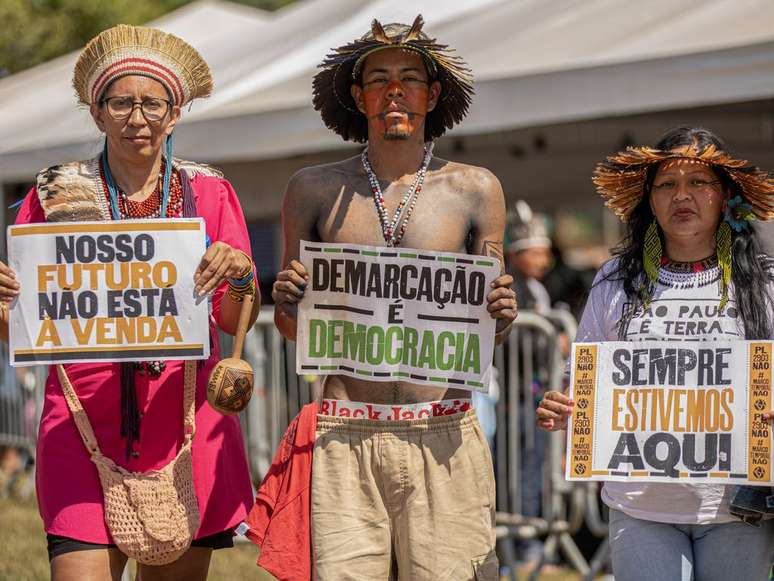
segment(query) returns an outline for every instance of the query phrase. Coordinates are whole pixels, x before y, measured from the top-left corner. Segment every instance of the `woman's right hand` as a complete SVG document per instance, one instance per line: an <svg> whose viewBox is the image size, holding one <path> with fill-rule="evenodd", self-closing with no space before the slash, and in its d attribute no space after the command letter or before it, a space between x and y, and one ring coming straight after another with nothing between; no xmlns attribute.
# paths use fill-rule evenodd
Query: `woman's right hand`
<svg viewBox="0 0 774 581"><path fill-rule="evenodd" d="M303 297L309 276L305 267L298 260L291 260L284 270L278 273L272 289L272 298L277 306L284 303L295 304Z"/></svg>
<svg viewBox="0 0 774 581"><path fill-rule="evenodd" d="M16 278L16 274L9 266L2 262L0 262L0 302L6 303L10 303L18 296L19 292L20 286Z"/></svg>
<svg viewBox="0 0 774 581"><path fill-rule="evenodd" d="M537 424L539 428L549 431L563 430L567 428L567 421L572 412L575 402L566 395L560 392L554 391L548 391L541 401L536 411L537 419Z"/></svg>

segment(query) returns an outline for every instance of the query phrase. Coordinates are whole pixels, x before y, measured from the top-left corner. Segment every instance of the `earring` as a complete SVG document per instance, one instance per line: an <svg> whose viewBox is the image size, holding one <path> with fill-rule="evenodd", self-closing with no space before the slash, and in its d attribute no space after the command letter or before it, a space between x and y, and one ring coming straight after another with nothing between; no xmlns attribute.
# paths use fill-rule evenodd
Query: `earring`
<svg viewBox="0 0 774 581"><path fill-rule="evenodd" d="M716 233L716 255L720 272L720 278L719 283L721 296L719 308L722 312L728 301L728 290L731 279L732 259L731 247L732 245L732 236L731 227L727 221L722 221Z"/></svg>
<svg viewBox="0 0 774 581"><path fill-rule="evenodd" d="M648 280L647 285L643 282L640 290L643 301L643 307L645 308L649 305L652 294L658 281L658 271L660 266L662 254L662 246L657 223L655 218L649 226L645 235L645 240L643 248L643 268Z"/></svg>

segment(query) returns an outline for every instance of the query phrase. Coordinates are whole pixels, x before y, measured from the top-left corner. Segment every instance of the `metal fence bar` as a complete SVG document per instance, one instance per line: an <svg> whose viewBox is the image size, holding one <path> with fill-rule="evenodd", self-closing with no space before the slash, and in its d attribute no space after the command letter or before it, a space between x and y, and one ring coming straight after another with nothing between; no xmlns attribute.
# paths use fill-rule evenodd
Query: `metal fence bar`
<svg viewBox="0 0 774 581"><path fill-rule="evenodd" d="M521 439L519 418L520 406L518 389L520 360L517 351L517 347L520 334L519 326L516 325L509 336L508 343L509 356L508 381L505 391L507 395L506 404L508 408L507 416L508 420L508 447L498 452L498 460L502 461L509 466L508 475L508 489L509 493L508 504L513 514L521 514L521 491L519 475L519 468L521 464Z"/></svg>

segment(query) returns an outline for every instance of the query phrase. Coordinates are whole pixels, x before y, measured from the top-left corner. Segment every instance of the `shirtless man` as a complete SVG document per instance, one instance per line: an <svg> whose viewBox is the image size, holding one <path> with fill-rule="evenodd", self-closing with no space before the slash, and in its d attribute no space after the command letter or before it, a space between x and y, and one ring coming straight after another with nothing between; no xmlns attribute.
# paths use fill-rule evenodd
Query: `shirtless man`
<svg viewBox="0 0 774 581"><path fill-rule="evenodd" d="M284 265L273 288L276 326L287 339L296 339L297 303L302 300L309 275L299 260L300 240L381 245L485 255L502 260L505 207L501 185L488 170L433 158L424 172L428 143L465 116L473 86L463 63L421 32L422 20L419 16L412 27L374 22L371 33L329 55L315 81L315 104L327 125L348 140L367 141L367 158L355 157L336 163L303 169L291 178L283 201ZM439 388L402 382L375 382L335 375L326 378L323 398L344 405L358 405L351 402L413 406L438 401L460 412L421 420L388 421L319 416L312 477L312 523L315 569L319 580L367 579L436 580L497 580L498 570L494 547L494 482L490 454L465 390ZM517 313L511 276L502 275L494 282L487 298L489 311L496 320L496 340L504 340ZM388 223L380 219L374 190L381 190ZM388 222L408 191L403 213L393 229ZM378 180L378 189L369 180L369 170ZM422 184L411 198L412 184Z"/></svg>

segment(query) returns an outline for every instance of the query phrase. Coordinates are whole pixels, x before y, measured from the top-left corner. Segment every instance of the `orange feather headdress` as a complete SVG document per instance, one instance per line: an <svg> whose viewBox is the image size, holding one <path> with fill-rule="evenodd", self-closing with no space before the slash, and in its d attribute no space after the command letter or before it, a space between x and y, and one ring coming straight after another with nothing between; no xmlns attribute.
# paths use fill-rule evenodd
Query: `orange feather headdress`
<svg viewBox="0 0 774 581"><path fill-rule="evenodd" d="M740 188L744 197L751 205L756 218L765 221L774 219L774 180L769 173L749 164L747 160L734 159L726 152L710 145L700 150L694 143L666 151L645 147L629 147L625 150L609 157L596 166L592 179L605 203L621 220L626 221L645 193L645 184L648 167L666 160L679 158L693 159L724 170Z"/></svg>

